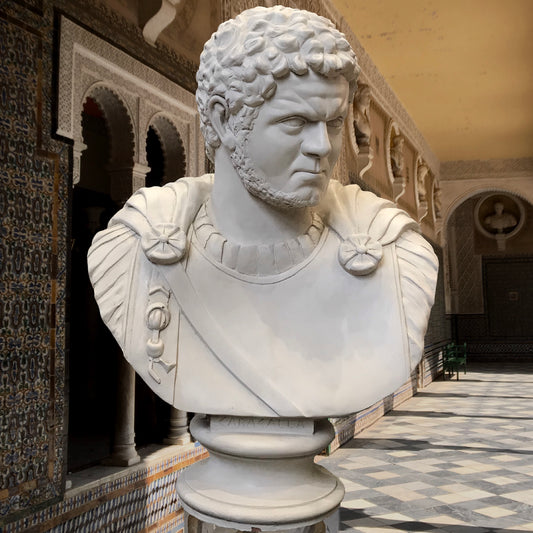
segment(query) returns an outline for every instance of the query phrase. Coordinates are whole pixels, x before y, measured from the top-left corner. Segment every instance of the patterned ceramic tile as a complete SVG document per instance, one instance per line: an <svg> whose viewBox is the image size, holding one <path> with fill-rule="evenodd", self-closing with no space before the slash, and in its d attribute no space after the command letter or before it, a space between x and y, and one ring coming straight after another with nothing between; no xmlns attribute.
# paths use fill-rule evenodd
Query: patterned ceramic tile
<svg viewBox="0 0 533 533"><path fill-rule="evenodd" d="M377 532L420 531L467 533L506 531L533 531L533 460L531 434L533 430L533 366L499 365L472 368L458 381L436 381L362 433L320 463L346 480L346 506L341 512L341 528L345 530ZM402 515L404 520L394 520Z"/></svg>

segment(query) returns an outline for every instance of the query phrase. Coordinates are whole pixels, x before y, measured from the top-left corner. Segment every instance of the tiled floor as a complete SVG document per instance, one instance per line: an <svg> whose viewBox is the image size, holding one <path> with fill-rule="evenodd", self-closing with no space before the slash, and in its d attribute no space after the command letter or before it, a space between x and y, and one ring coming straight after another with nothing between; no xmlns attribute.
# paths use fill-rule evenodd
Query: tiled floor
<svg viewBox="0 0 533 533"><path fill-rule="evenodd" d="M494 365L470 368L458 381L436 381L331 455L320 462L343 480L347 492L341 510L341 530L369 533L389 533L401 531L471 533L533 531L533 365Z"/></svg>

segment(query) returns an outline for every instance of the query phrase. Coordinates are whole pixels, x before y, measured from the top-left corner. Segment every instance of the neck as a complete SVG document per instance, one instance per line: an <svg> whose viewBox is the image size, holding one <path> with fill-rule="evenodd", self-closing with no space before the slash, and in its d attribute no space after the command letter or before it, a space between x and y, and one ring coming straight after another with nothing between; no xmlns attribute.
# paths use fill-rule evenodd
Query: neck
<svg viewBox="0 0 533 533"><path fill-rule="evenodd" d="M218 231L226 238L236 243L247 245L258 244L270 244L295 238L305 233L312 221L312 212L310 208L279 209L270 205L249 193L244 186L238 174L234 168L228 151L222 146L217 149L215 160L215 178L211 196L211 210L210 215Z"/></svg>

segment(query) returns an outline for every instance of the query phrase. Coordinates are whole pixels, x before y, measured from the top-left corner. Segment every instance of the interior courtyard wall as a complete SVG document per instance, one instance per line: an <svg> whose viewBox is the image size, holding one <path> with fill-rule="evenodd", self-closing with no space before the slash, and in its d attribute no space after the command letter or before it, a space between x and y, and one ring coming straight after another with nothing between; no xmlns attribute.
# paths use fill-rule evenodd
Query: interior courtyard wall
<svg viewBox="0 0 533 533"><path fill-rule="evenodd" d="M533 207L523 194L512 195L510 191L520 180L514 179L510 187L505 179L498 182L491 180L490 187L467 196L450 214L446 222L448 311L452 325L453 339L460 343L467 342L469 358L477 360L513 360L522 361L533 357L533 327L530 316L533 311L533 290L531 284L533 273L533 240L531 236L533 229ZM488 198L502 196L512 198L523 206L522 219L515 235L506 238L504 246L499 246L497 240L490 238L480 229L483 221L476 223L477 206Z"/></svg>
<svg viewBox="0 0 533 533"><path fill-rule="evenodd" d="M57 126L57 86L60 16L66 15L100 38L142 60L171 82L189 91L194 91L196 65L163 46L154 49L143 40L142 31L101 2L92 3L89 11L83 2L36 0L28 2L5 1L0 8L1 39L3 48L1 81L5 97L1 99L2 130L0 138L2 229L0 272L2 295L0 306L2 385L0 392L2 399L1 461L4 466L0 474L0 520L9 522L18 530L26 530L25 526L12 521L62 499L65 489L66 461L65 457L66 417L68 406L65 381L66 374L67 318L69 255L69 205L72 187L72 143L53 133ZM191 170L200 170L201 162Z"/></svg>
<svg viewBox="0 0 533 533"><path fill-rule="evenodd" d="M53 99L54 15L50 5L38 1L26 3L3 2L0 12L0 39L5 52L0 55L3 96L0 100L2 121L0 155L2 229L0 275L2 289L1 318L2 385L0 391L2 408L0 490L0 516L6 517L60 498L63 491L65 454L64 442L66 401L65 392L66 300L68 253L68 209L70 166L69 148L65 143L50 136L53 120Z"/></svg>

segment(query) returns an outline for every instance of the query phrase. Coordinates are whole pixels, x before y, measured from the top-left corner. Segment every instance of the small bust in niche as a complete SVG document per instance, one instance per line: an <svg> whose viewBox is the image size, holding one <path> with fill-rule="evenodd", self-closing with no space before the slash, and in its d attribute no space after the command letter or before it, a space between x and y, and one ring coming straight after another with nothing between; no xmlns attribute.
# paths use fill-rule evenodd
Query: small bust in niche
<svg viewBox="0 0 533 533"><path fill-rule="evenodd" d="M513 214L504 212L504 204L501 202L495 202L493 205L494 209L494 213L486 217L485 216L484 225L491 233L500 234L509 233L513 228L517 226L518 222L517 218Z"/></svg>
<svg viewBox="0 0 533 533"><path fill-rule="evenodd" d="M369 146L370 142L371 130L369 114L371 95L370 87L364 84L360 84L355 94L354 101L354 128L357 144L360 147Z"/></svg>
<svg viewBox="0 0 533 533"><path fill-rule="evenodd" d="M391 141L390 155L392 172L394 177L404 177L405 169L405 163L403 151L404 142L404 138L400 135L395 135Z"/></svg>
<svg viewBox="0 0 533 533"><path fill-rule="evenodd" d="M441 197L442 193L441 192L440 185L437 181L435 184L433 195L433 205L434 213L436 218L441 218L442 202Z"/></svg>
<svg viewBox="0 0 533 533"><path fill-rule="evenodd" d="M426 177L429 171L429 167L425 163L421 162L418 166L417 173L417 188L418 198L419 202L426 202Z"/></svg>

